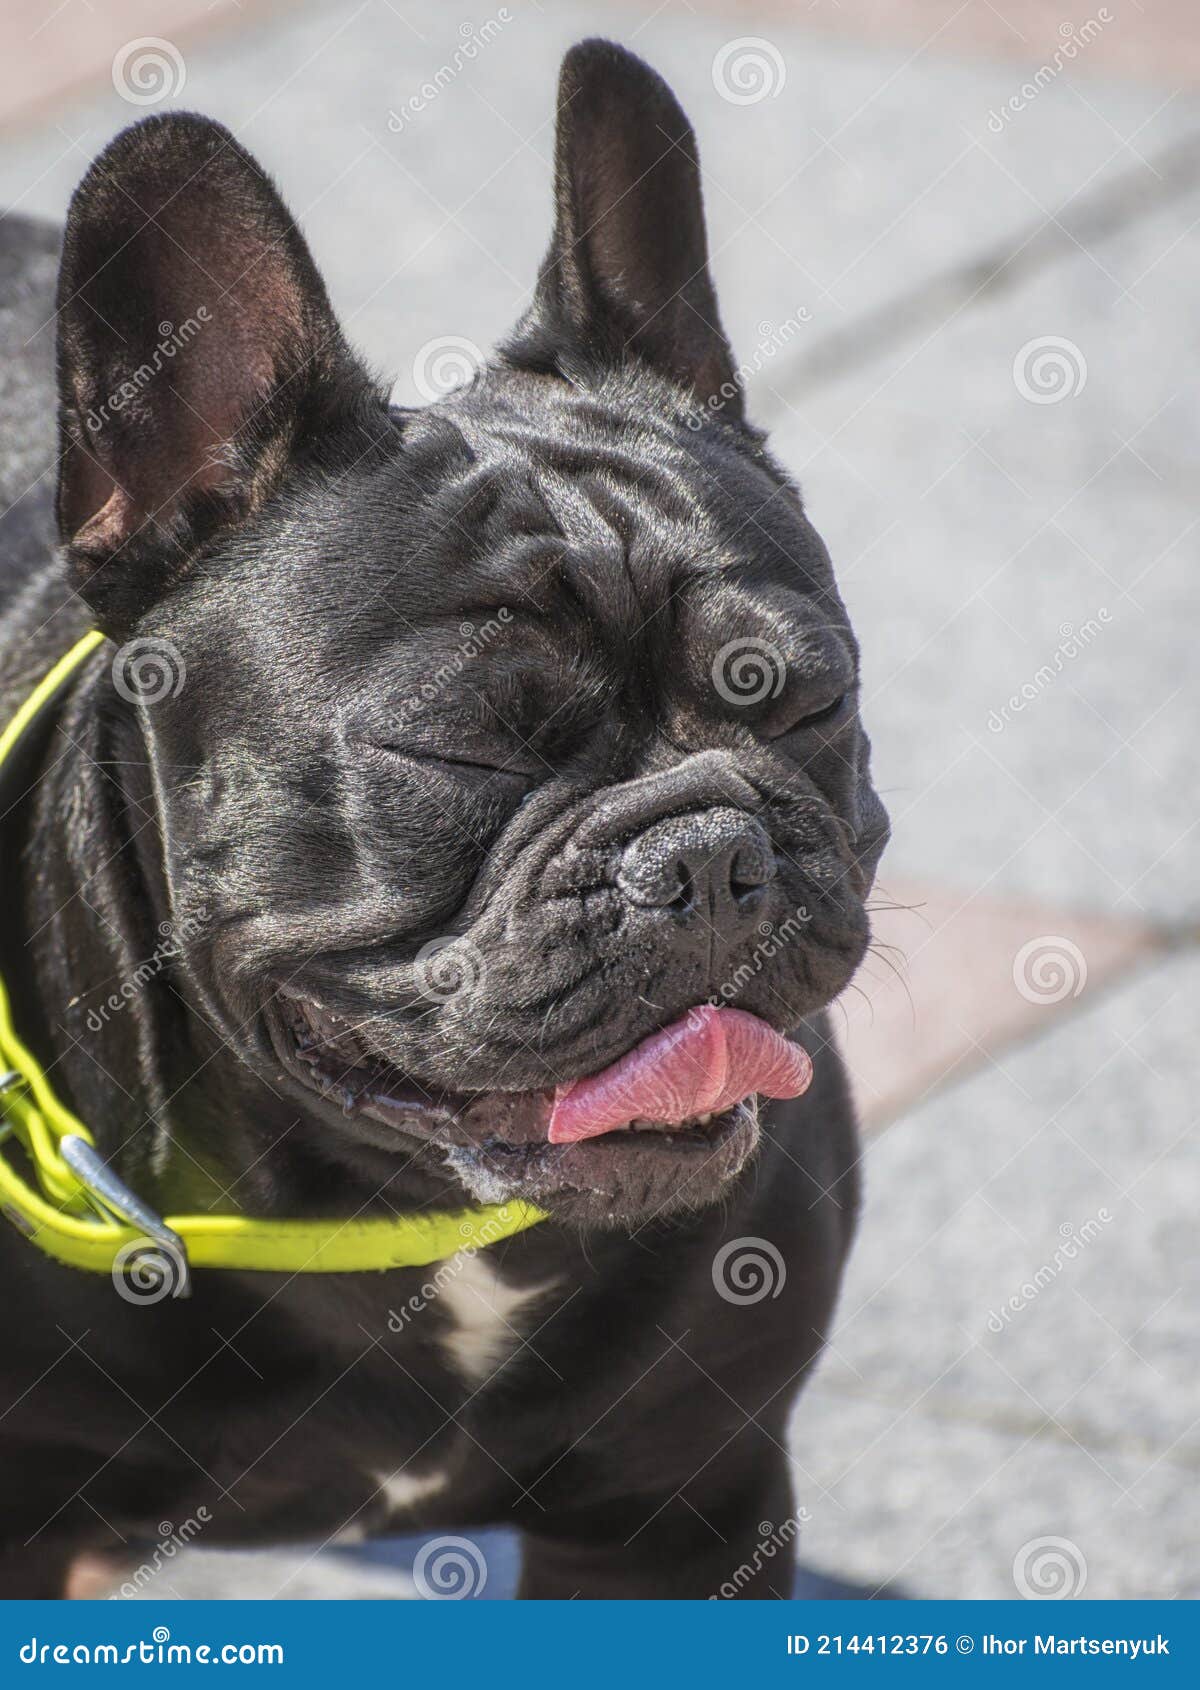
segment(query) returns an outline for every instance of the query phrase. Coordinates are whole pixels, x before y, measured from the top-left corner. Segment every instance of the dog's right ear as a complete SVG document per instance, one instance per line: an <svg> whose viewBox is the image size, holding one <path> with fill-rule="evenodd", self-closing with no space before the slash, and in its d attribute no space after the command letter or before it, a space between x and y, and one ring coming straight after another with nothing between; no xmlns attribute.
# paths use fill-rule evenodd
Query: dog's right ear
<svg viewBox="0 0 1200 1690"><path fill-rule="evenodd" d="M504 349L516 363L582 380L637 359L706 402L719 398L725 419L741 417L741 399L731 350L722 327L710 272L696 140L690 124L667 84L636 55L606 40L588 40L570 49L563 61L558 89L554 231L531 306Z"/></svg>
<svg viewBox="0 0 1200 1690"><path fill-rule="evenodd" d="M250 516L277 484L290 454L367 396L369 381L346 346L307 247L270 180L224 127L198 116L172 114L149 119L121 134L95 161L74 195L67 220L58 291L58 374L60 411L59 526L75 585L111 633L128 628L216 531Z"/></svg>

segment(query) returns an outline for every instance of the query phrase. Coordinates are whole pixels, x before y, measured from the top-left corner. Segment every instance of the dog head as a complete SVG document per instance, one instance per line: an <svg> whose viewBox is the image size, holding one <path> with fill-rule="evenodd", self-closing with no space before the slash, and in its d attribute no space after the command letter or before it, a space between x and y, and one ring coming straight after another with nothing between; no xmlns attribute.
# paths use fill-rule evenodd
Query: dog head
<svg viewBox="0 0 1200 1690"><path fill-rule="evenodd" d="M226 130L195 116L154 117L119 137L89 171L70 209L60 288L61 531L76 585L128 656L157 797L164 869L190 990L243 1062L293 1097L339 1155L365 1142L451 1169L472 1198L529 1197L562 1216L597 1225L714 1200L756 1145L755 1094L792 1095L803 1087L803 1054L779 1037L846 986L869 941L864 903L887 832L857 711L857 648L821 542L791 484L742 415L741 387L709 277L694 134L667 87L636 58L602 42L569 53L560 82L553 238L528 313L483 372L424 410L392 410L345 343L307 248L270 182Z"/></svg>

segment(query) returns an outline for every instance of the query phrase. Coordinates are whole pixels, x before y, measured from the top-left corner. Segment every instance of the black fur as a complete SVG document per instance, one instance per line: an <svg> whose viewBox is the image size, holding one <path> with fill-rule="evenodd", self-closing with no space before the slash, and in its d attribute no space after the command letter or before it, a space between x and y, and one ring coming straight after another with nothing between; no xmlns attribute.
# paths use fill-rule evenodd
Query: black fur
<svg viewBox="0 0 1200 1690"><path fill-rule="evenodd" d="M561 85L555 234L529 313L478 381L423 411L392 412L345 344L306 246L270 183L227 132L199 117L155 117L117 137L79 187L66 228L59 288L60 542L52 556L48 489L28 492L2 531L0 699L6 710L94 618L113 636L179 654L187 674L177 694L132 705L114 683L114 645L97 650L68 693L26 798L4 817L4 965L22 1029L122 1176L163 1213L236 1206L262 1215L397 1213L522 1193L553 1219L485 1256L510 1287L543 1287L484 1385L454 1361L450 1298L396 1323L426 1272L292 1278L198 1271L193 1299L132 1307L100 1278L61 1268L3 1231L2 1571L10 1593L55 1594L80 1551L114 1552L206 1507L207 1545L512 1520L526 1535L524 1595L708 1595L734 1576L765 1522L792 1514L786 1419L829 1320L857 1206L853 1114L821 1011L850 978L868 942L865 900L887 831L856 710L857 650L825 552L786 476L745 421L707 267L694 136L666 85L634 57L602 42L569 53ZM713 995L798 1035L815 1059L812 1089L765 1112L763 1131L688 1149L650 1133L549 1148L533 1124L549 1087L593 1071ZM787 1261L779 1295L738 1305L716 1292L714 1253L738 1237L769 1239ZM713 684L713 660L735 639L767 647L780 675L756 705L733 703ZM338 1018L329 1047L346 1073L315 1079L297 1042L297 1003ZM428 942L456 935L467 988L430 994L421 968ZM388 1513L378 1475L445 1476L412 1510ZM413 1083L428 1101L372 1101L362 1063ZM740 1593L787 1594L767 1560ZM49 396L24 384L4 432ZM154 349L189 319L202 326L170 356ZM652 890L684 865L690 899ZM99 1012L129 978L143 982L126 1006Z"/></svg>

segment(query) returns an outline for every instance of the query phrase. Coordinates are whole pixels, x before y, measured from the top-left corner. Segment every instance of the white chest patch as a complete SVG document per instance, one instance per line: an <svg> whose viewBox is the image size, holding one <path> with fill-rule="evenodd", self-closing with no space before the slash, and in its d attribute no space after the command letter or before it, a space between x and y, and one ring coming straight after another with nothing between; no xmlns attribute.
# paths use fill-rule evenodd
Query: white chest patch
<svg viewBox="0 0 1200 1690"><path fill-rule="evenodd" d="M519 1287L505 1282L488 1260L486 1251L461 1252L452 1262L453 1269L441 1291L439 1303L454 1325L441 1341L461 1374L472 1384L482 1384L520 1345L532 1323L528 1318L534 1304L554 1288L554 1279L532 1286Z"/></svg>
<svg viewBox="0 0 1200 1690"><path fill-rule="evenodd" d="M374 1475L380 1491L391 1510L400 1510L412 1507L416 1503L444 1488L447 1482L446 1473L436 1472L423 1475L410 1474L401 1470L391 1474L383 1473Z"/></svg>

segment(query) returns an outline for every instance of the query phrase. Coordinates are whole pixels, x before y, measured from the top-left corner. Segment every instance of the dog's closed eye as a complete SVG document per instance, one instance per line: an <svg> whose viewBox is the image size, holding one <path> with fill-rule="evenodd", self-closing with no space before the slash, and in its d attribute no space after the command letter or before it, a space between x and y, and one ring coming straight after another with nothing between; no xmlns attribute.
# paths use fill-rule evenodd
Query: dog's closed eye
<svg viewBox="0 0 1200 1690"><path fill-rule="evenodd" d="M420 764L446 770L449 774L466 778L500 776L527 785L547 770L533 755L527 757L499 746L467 756L452 756L396 743L385 743L377 746L378 750Z"/></svg>
<svg viewBox="0 0 1200 1690"><path fill-rule="evenodd" d="M824 705L812 710L806 710L792 721L790 725L778 732L785 733L818 727L832 722L841 715L850 698L850 692L844 691ZM771 737L780 736L776 734Z"/></svg>
<svg viewBox="0 0 1200 1690"><path fill-rule="evenodd" d="M841 727L852 713L855 688L850 687L834 694L816 695L809 689L794 700L785 701L786 707L773 713L760 727L763 737L771 741L779 741L821 729L831 732Z"/></svg>

